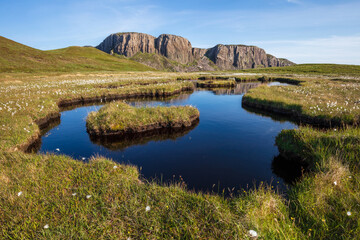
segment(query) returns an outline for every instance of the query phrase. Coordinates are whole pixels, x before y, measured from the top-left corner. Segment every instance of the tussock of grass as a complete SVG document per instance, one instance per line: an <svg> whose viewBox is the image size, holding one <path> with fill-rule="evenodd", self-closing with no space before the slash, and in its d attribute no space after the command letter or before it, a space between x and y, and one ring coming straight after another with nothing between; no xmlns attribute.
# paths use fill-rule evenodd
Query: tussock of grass
<svg viewBox="0 0 360 240"><path fill-rule="evenodd" d="M273 87L265 86L261 86L251 90L244 96L243 101L250 106L256 106L271 111L283 112L296 117L297 119L309 122L321 122L331 127L331 125L356 124L360 124L360 104L358 103L360 94L360 81L354 82L340 82L322 79L302 79L301 85L295 86L294 85Z"/></svg>
<svg viewBox="0 0 360 240"><path fill-rule="evenodd" d="M305 176L302 180L290 189L289 194L291 215L295 218L298 226L313 239L356 239L360 231L359 217L360 209L360 174L359 170L360 144L360 135L359 128L335 129L324 131L317 130L307 127L303 127L298 130L288 130L281 132L276 141L280 151L294 158L299 158L310 163L311 172Z"/></svg>
<svg viewBox="0 0 360 240"><path fill-rule="evenodd" d="M119 134L129 132L142 132L162 128L171 128L190 127L195 120L199 118L199 112L196 108L189 106L178 106L164 107L160 106L156 107L144 107L136 108L122 102L112 102L114 103L107 104L98 111L96 112L91 112L88 116L86 122L87 129L90 134L100 135Z"/></svg>
<svg viewBox="0 0 360 240"><path fill-rule="evenodd" d="M0 182L0 222L1 226L0 237L5 238L50 239L62 239L77 238L92 239L96 238L139 239L149 238L154 239L185 239L250 239L248 232L251 228L257 231L260 237L266 239L303 239L301 234L288 216L284 200L269 189L263 188L245 194L241 197L226 199L218 195L196 194L185 190L182 183L163 186L157 184L137 181L139 174L135 167L120 165L102 158L94 158L88 163L80 162L64 156L48 155L38 155L18 153L0 153L0 173L1 179L8 179ZM46 224L50 225L48 229L43 229ZM17 195L21 190L22 196ZM85 197L91 195L90 199ZM148 205L150 210L146 211Z"/></svg>

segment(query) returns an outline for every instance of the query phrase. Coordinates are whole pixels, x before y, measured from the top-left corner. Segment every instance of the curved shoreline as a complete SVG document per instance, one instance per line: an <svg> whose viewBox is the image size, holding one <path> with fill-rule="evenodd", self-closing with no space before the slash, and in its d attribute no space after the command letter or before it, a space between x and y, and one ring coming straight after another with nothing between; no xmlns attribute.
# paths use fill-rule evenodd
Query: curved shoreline
<svg viewBox="0 0 360 240"><path fill-rule="evenodd" d="M228 88L235 87L236 83L234 80L215 80L213 83L213 80L208 80L210 81L200 82L196 82L196 86L200 88L217 88L224 87Z"/></svg>
<svg viewBox="0 0 360 240"><path fill-rule="evenodd" d="M248 107L265 111L271 113L273 113L288 116L300 123L304 123L313 125L317 125L319 127L331 128L334 127L342 127L347 124L354 125L358 125L357 122L346 123L342 120L338 118L322 118L318 116L310 116L292 109L288 109L274 106L272 101L263 100L266 102L264 103L252 98L245 95L242 100L242 105Z"/></svg>
<svg viewBox="0 0 360 240"><path fill-rule="evenodd" d="M198 123L200 115L193 115L195 116L190 116L190 121L188 122L170 122L172 123L164 122L160 122L142 126L138 126L137 128L129 128L125 130L115 131L95 131L89 128L87 123L87 131L91 137L105 137L120 136L124 136L130 134L143 134L154 131L165 129L185 129L190 127Z"/></svg>
<svg viewBox="0 0 360 240"><path fill-rule="evenodd" d="M81 97L70 99L62 99L57 102L57 106L59 107L59 112L53 112L42 118L35 120L34 123L38 125L39 130L35 134L28 138L26 142L19 144L14 147L9 149L11 151L17 151L19 150L23 152L29 152L32 148L33 145L40 141L42 136L40 131L47 128L51 123L60 119L61 115L61 108L75 106L90 103L97 103L116 100L121 100L142 97L167 97L182 93L183 92L192 91L195 89L191 87L183 87L179 90L176 90L171 92L153 93L149 93L143 92L132 94L114 94L104 95L92 97L85 97L81 96Z"/></svg>
<svg viewBox="0 0 360 240"><path fill-rule="evenodd" d="M125 149L128 147L135 145L141 145L149 142L150 141L161 141L170 139L174 140L187 134L196 128L200 121L199 119L192 122L192 126L180 128L167 128L155 129L148 131L137 133L128 133L130 134L125 133L122 135L101 136L93 135L88 135L92 143L102 146L108 149L113 150Z"/></svg>

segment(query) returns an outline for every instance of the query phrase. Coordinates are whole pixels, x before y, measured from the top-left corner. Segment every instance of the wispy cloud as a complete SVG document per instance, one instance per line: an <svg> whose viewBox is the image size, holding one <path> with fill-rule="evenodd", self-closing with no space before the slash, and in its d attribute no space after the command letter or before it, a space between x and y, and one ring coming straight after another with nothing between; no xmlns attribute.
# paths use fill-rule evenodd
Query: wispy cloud
<svg viewBox="0 0 360 240"><path fill-rule="evenodd" d="M359 55L360 51L360 33L359 35L345 36L333 36L326 38L320 38L297 40L285 40L263 41L256 42L254 43L264 48L269 52L280 57L286 57L295 62L300 63L328 63L351 64L360 64L360 59Z"/></svg>
<svg viewBox="0 0 360 240"><path fill-rule="evenodd" d="M302 2L298 0L287 0L287 2L297 4L301 4Z"/></svg>

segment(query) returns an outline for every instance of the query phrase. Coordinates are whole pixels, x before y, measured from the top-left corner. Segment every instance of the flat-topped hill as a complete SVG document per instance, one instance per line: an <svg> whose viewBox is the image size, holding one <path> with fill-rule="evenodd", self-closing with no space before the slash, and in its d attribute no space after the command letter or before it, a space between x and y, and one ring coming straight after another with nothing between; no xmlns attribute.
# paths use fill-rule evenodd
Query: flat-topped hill
<svg viewBox="0 0 360 240"><path fill-rule="evenodd" d="M123 55L127 57L132 57L138 53L158 54L167 58L180 64L184 64L184 70L190 71L209 70L231 70L255 68L274 67L290 66L295 64L290 61L278 58L266 53L265 50L255 46L237 45L225 45L219 44L214 47L206 49L198 48L193 48L189 40L179 36L168 34L162 34L156 38L148 34L129 32L124 33L117 33L109 35L103 42L99 44L96 48L110 54L116 54ZM148 60L145 64L152 66ZM193 67L189 69L189 64Z"/></svg>

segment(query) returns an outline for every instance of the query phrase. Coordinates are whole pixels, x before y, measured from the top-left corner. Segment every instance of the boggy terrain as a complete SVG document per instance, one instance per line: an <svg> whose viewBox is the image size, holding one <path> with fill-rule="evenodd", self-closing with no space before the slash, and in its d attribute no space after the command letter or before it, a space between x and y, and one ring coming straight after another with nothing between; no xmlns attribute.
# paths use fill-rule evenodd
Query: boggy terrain
<svg viewBox="0 0 360 240"><path fill-rule="evenodd" d="M171 93L194 85L190 82L175 80L194 77L186 74L181 75L160 73L114 73L105 75L57 76L41 78L34 76L11 76L0 83L0 126L1 130L0 165L0 238L54 239L75 238L122 238L127 239L160 238L251 239L255 231L259 239L356 239L360 232L359 219L360 207L360 174L359 170L360 134L357 124L359 117L359 75L348 76L344 65L342 72L326 77L320 72L310 77L300 71L291 77L305 82L296 86L262 86L252 89L245 95L255 101L285 109L292 105L299 112L315 117L325 116L325 119L338 119L343 126L322 130L306 127L284 131L278 136L276 142L281 153L291 161L296 159L309 162L309 172L289 189L286 198L267 185L225 198L221 195L189 192L181 179L167 186L141 180L139 170L132 166L116 164L108 159L96 157L85 163L61 155L47 154L26 154L18 150L25 149L30 139L38 137L39 127L36 123L59 112L58 102L97 96L100 101L105 101L107 96L122 94ZM141 85L141 81L148 81L149 85Z"/></svg>
<svg viewBox="0 0 360 240"><path fill-rule="evenodd" d="M125 135L131 133L142 133L167 128L173 129L184 128L189 128L199 120L200 113L197 109L191 106L153 107L146 107L138 108L127 105L129 104L118 102L112 102L114 103L107 104L98 111L96 112L91 112L88 116L86 122L87 130L90 135L101 136Z"/></svg>

